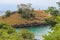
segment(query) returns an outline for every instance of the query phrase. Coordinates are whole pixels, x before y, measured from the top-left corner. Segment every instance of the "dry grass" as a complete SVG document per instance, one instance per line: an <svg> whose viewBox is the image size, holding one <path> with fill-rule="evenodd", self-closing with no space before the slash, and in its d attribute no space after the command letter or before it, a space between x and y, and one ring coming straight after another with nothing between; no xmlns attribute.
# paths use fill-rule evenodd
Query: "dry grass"
<svg viewBox="0 0 60 40"><path fill-rule="evenodd" d="M10 25L19 24L29 24L34 22L38 22L42 23L46 22L44 20L45 18L49 18L50 16L43 11L41 10L35 10L35 19L33 20L27 20L22 18L20 14L16 13L13 14L9 17L2 19L2 17L0 17L0 22L4 22Z"/></svg>

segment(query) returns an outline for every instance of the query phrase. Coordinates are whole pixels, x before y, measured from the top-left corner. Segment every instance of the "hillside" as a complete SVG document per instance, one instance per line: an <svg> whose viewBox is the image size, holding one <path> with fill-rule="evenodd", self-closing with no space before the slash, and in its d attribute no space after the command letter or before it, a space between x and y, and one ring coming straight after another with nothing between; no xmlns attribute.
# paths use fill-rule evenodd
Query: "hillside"
<svg viewBox="0 0 60 40"><path fill-rule="evenodd" d="M2 19L0 16L0 22L4 22L10 25L15 25L26 24L30 24L36 22L41 23L41 24L45 22L44 20L45 18L49 18L51 16L49 15L43 11L41 10L35 10L35 19L33 20L27 20L21 17L22 16L18 13L15 13L13 14L9 17Z"/></svg>

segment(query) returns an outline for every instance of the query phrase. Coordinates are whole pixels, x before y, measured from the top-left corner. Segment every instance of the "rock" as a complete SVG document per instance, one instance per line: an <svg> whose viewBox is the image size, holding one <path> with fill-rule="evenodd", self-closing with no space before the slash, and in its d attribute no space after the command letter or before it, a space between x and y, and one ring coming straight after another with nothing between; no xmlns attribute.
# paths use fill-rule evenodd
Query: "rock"
<svg viewBox="0 0 60 40"><path fill-rule="evenodd" d="M16 25L18 24L12 25L12 27L17 28L23 28L30 27L34 27L44 25L48 25L46 24L41 24L37 22L33 22L35 23L25 24Z"/></svg>

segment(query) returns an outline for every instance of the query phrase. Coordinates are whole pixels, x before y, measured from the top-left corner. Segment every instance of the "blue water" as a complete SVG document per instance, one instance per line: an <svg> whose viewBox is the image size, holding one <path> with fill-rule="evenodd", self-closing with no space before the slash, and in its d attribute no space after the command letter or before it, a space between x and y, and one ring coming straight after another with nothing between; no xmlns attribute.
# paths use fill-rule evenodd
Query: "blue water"
<svg viewBox="0 0 60 40"><path fill-rule="evenodd" d="M40 27L35 27L23 28L17 28L17 31L20 31L24 29L27 29L35 34L35 38L41 40L43 40L42 36L43 34L47 34L49 30L50 31L51 31L50 26L38 26Z"/></svg>

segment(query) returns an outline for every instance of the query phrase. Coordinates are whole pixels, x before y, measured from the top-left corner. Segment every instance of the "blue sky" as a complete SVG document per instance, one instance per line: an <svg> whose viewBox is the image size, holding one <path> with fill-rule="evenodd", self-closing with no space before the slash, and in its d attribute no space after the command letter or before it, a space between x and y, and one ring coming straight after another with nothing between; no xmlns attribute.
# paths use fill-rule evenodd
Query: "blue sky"
<svg viewBox="0 0 60 40"><path fill-rule="evenodd" d="M42 10L46 9L50 6L52 6L57 7L57 6L56 2L60 1L60 0L0 0L0 11L12 10L16 10L17 8L17 4L26 3L31 3L32 4L32 8L33 6L36 10L40 8Z"/></svg>

